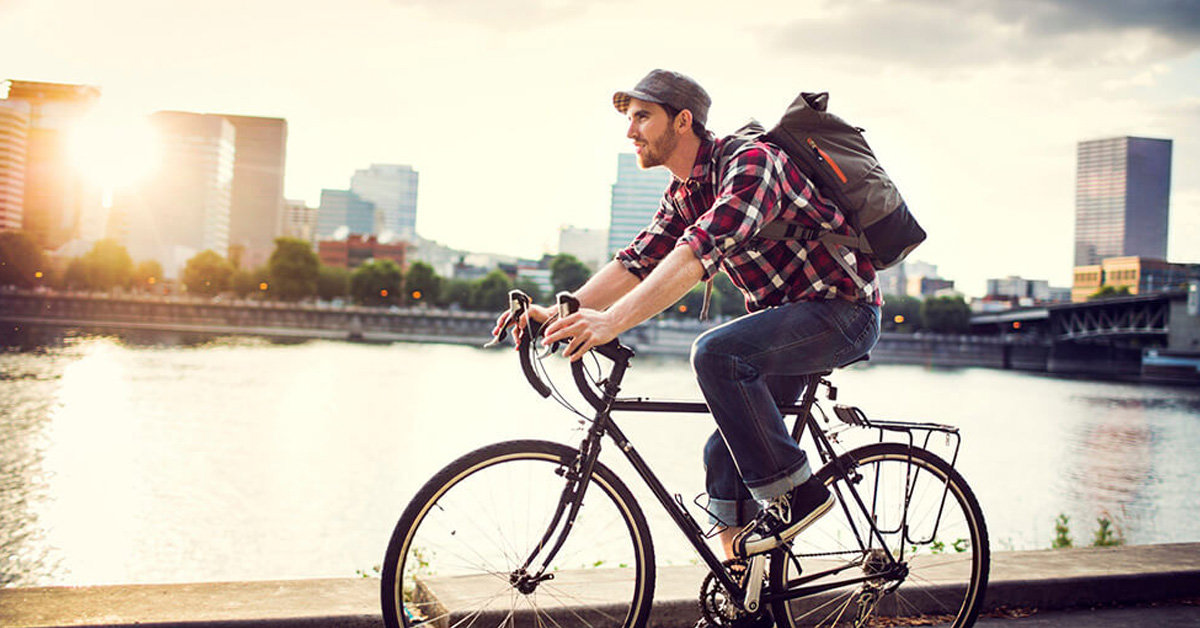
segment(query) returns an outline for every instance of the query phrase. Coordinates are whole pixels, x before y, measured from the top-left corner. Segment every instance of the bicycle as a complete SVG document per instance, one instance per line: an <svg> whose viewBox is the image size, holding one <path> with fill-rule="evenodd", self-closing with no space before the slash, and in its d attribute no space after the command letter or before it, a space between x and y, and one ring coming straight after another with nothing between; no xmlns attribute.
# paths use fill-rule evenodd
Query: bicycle
<svg viewBox="0 0 1200 628"><path fill-rule="evenodd" d="M791 541L771 551L742 560L722 561L708 545L707 535L677 496L671 495L613 420L613 412L708 412L707 404L618 397L621 384L634 353L617 340L592 350L611 364L601 380L579 360L570 365L577 388L595 412L578 447L540 440L513 440L482 447L453 461L427 481L405 509L391 536L382 569L381 598L385 623L391 628L422 626L646 626L656 582L654 548L644 513L625 483L598 458L604 435L621 451L706 566L698 603L702 615L713 627L738 626L768 613L781 628L808 626L944 625L962 628L975 624L987 586L990 557L986 526L976 498L955 467L961 440L957 428L938 424L871 420L855 406L834 405L832 422L816 399L822 387L832 402L837 397L828 372L811 374L797 404L780 407L786 416L796 416L791 435L798 443L807 432L823 465L816 474L837 497L837 506ZM544 397L560 397L546 380L536 348L540 326L532 322L517 344L522 369L530 385ZM835 448L841 430L877 429L878 441L840 453ZM954 448L949 462L927 450L932 436L941 433ZM509 296L513 321L529 308L529 297L515 290ZM579 307L572 296L558 296L561 316Z"/></svg>

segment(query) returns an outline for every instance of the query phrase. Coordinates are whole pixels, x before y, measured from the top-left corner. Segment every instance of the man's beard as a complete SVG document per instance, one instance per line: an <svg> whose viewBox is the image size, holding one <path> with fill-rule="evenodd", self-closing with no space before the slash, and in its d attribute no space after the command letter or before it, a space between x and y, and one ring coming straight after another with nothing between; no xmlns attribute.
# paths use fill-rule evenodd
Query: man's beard
<svg viewBox="0 0 1200 628"><path fill-rule="evenodd" d="M638 154L639 164L642 169L648 169L665 164L668 157L674 150L678 141L678 136L672 128L668 128L664 134L655 140L647 143Z"/></svg>

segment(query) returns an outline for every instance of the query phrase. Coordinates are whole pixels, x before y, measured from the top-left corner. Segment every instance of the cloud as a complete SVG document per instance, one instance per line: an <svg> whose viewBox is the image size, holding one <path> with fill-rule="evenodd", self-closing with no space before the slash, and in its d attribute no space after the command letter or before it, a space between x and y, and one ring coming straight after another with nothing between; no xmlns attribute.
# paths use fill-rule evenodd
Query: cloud
<svg viewBox="0 0 1200 628"><path fill-rule="evenodd" d="M592 3L580 0L390 0L394 6L418 8L445 19L474 24L501 31L523 30L540 27L576 18L586 13Z"/></svg>
<svg viewBox="0 0 1200 628"><path fill-rule="evenodd" d="M867 60L882 66L913 66L944 69L1011 64L1046 64L1057 67L1127 67L1175 58L1200 49L1200 0L894 0L857 0L825 5L823 12L767 29L766 45L777 52Z"/></svg>

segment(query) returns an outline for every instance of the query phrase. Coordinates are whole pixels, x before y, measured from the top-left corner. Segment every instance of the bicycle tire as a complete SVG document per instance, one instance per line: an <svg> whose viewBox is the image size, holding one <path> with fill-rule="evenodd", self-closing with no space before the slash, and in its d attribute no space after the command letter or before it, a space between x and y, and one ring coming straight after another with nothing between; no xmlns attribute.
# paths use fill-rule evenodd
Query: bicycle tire
<svg viewBox="0 0 1200 628"><path fill-rule="evenodd" d="M522 593L509 578L542 539L567 481L562 477L579 451L553 442L522 440L493 444L468 453L443 468L420 489L402 514L391 537L382 569L381 596L383 614L387 627L492 625L519 626L618 626L642 628L649 618L656 574L652 541L644 515L628 488L609 468L597 462L575 524L547 573L553 577L538 584L534 592Z"/></svg>
<svg viewBox="0 0 1200 628"><path fill-rule="evenodd" d="M797 584L790 573L798 561L801 573L819 574L830 568L844 568L841 579L879 573L884 562L880 548L883 543L906 565L907 574L888 580L883 578L796 600L774 602L771 607L779 627L866 625L873 627L927 625L969 628L977 619L987 587L990 557L986 524L975 496L958 471L935 454L899 443L878 443L851 450L818 471L817 476L838 496L839 502L832 510L793 540L789 552L773 552L769 575L770 589L776 592ZM860 478L855 487L863 505L877 523L883 539L872 535L868 544L856 540L867 536L865 515L846 488L846 478L836 470L840 468L848 469L847 476ZM902 516L907 501L907 516Z"/></svg>

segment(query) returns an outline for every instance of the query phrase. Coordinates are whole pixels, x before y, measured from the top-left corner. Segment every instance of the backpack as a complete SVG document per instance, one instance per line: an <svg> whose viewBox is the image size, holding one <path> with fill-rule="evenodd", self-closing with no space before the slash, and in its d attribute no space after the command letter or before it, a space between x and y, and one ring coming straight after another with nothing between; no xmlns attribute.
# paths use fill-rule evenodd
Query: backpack
<svg viewBox="0 0 1200 628"><path fill-rule="evenodd" d="M723 149L724 155L730 155L749 141L764 140L781 147L826 198L830 198L843 211L855 235L843 235L803 228L797 223L779 220L763 225L758 236L775 240L820 240L829 244L841 244L865 253L876 269L889 268L899 263L926 238L926 234L909 211L897 188L881 167L862 135L862 130L827 112L828 92L816 93L801 93L789 107L779 122L769 132L756 122L751 122L735 133L727 143L733 150Z"/></svg>

